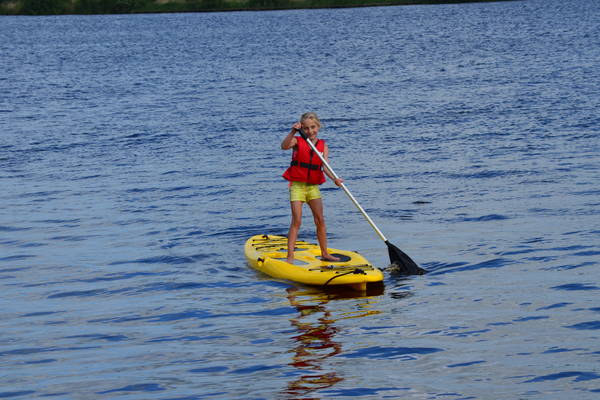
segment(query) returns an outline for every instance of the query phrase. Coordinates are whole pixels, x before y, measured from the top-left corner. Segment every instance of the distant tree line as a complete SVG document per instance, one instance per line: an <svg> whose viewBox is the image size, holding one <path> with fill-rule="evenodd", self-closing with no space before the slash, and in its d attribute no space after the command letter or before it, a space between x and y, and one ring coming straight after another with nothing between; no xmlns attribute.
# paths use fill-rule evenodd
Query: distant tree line
<svg viewBox="0 0 600 400"><path fill-rule="evenodd" d="M21 13L26 14L36 15L53 14L61 14L67 11L67 7L68 5L66 0L24 0L21 9Z"/></svg>
<svg viewBox="0 0 600 400"><path fill-rule="evenodd" d="M53 0L22 0L21 14L38 15L77 13L102 14L107 13L128 13L134 11L136 6L149 1L145 0Z"/></svg>
<svg viewBox="0 0 600 400"><path fill-rule="evenodd" d="M80 0L77 2L78 8L75 12L84 13L129 13L135 10L136 7L141 5L146 2L142 0Z"/></svg>
<svg viewBox="0 0 600 400"><path fill-rule="evenodd" d="M19 14L40 15L63 14L103 14L126 13L210 11L283 9L300 8L340 7L380 5L424 4L443 3L479 2L492 1L511 1L509 0L173 0L169 1L145 0L0 0L0 14Z"/></svg>

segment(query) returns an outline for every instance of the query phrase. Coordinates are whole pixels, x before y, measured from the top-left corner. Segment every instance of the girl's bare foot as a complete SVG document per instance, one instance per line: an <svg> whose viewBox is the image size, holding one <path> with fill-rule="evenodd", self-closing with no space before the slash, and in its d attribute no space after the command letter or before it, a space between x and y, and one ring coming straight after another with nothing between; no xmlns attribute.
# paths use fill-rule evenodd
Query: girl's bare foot
<svg viewBox="0 0 600 400"><path fill-rule="evenodd" d="M329 254L325 254L321 256L321 259L326 261L339 262L340 260L340 259L336 257Z"/></svg>

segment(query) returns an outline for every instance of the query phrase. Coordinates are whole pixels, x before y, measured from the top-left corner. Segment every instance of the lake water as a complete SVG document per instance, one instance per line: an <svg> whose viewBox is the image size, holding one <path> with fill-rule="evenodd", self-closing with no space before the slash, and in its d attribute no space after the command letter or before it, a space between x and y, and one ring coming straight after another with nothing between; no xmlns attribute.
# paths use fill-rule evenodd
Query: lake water
<svg viewBox="0 0 600 400"><path fill-rule="evenodd" d="M39 17L0 17L0 369L0 399L122 399L596 399L600 394L600 116L600 8L595 0L501 2L503 3L238 13ZM279 142L302 112L317 110L324 123L320 135L329 141L332 165L387 237L430 273L405 279L387 274L383 290L363 296L325 292L263 277L246 266L242 245L251 234L285 234L290 220L286 183L281 177L291 155L279 149ZM342 192L328 182L323 188L331 247L358 250L377 266L388 266L387 249ZM307 210L299 238L314 241L314 226Z"/></svg>

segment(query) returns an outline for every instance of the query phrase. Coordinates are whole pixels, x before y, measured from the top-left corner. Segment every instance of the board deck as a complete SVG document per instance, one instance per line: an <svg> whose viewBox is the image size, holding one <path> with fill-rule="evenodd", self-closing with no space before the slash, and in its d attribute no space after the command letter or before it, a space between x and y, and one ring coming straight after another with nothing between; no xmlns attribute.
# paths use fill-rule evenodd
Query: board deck
<svg viewBox="0 0 600 400"><path fill-rule="evenodd" d="M363 256L356 252L336 249L327 249L331 254L341 259L339 262L321 260L321 251L318 245L303 241L297 241L294 256L294 264L287 263L287 237L275 235L256 235L247 240L245 246L245 255L248 262L253 268L275 278L288 280L309 285L328 286L335 286L346 285L356 290L365 291L368 283L383 282L383 275L382 271L370 264Z"/></svg>

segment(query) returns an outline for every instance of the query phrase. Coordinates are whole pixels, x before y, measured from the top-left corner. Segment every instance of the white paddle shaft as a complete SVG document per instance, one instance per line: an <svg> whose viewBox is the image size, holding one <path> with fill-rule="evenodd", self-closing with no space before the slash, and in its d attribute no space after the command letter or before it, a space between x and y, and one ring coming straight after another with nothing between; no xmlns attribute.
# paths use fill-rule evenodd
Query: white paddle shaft
<svg viewBox="0 0 600 400"><path fill-rule="evenodd" d="M358 202L343 182L340 186L346 194L376 232L383 241L386 242L388 241L385 236ZM310 139L308 139L304 133L300 131L301 136L305 139L312 149L318 156L320 158L324 165L334 177L336 179L340 179L340 178L331 167L327 161L321 153L317 150L315 146Z"/></svg>

